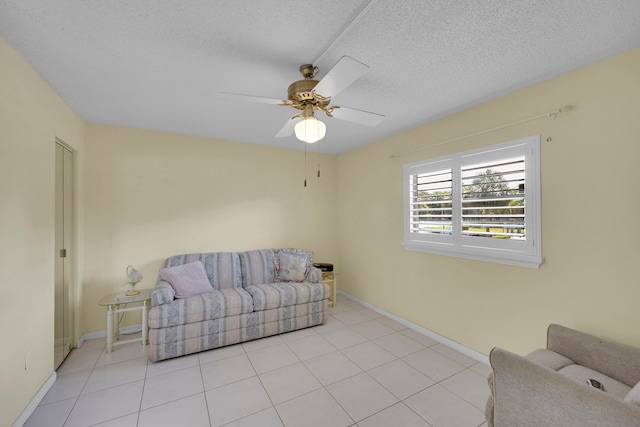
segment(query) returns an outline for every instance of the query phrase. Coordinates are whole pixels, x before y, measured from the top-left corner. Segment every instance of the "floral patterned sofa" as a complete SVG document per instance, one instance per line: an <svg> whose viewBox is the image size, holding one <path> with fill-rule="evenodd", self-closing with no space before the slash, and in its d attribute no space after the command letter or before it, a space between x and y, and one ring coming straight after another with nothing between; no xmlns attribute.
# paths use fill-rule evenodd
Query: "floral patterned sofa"
<svg viewBox="0 0 640 427"><path fill-rule="evenodd" d="M151 361L157 361L278 334L325 323L328 317L329 287L321 282L321 271L312 266L313 253L297 249L263 249L243 252L219 252L186 254L169 257L164 263L151 298L151 308L148 315L149 335L149 357Z"/></svg>

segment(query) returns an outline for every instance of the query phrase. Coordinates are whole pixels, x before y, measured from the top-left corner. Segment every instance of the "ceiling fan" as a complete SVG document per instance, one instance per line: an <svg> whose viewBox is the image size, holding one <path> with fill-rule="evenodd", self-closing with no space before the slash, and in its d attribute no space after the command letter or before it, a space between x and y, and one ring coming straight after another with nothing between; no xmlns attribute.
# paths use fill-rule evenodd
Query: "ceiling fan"
<svg viewBox="0 0 640 427"><path fill-rule="evenodd" d="M359 78L368 70L368 66L348 56L343 56L325 76L321 81L314 79L318 69L311 64L304 64L299 69L304 78L291 84L288 89L288 96L286 100L225 92L219 92L220 97L228 99L235 99L293 107L302 111L290 118L276 135L276 137L286 137L294 133L299 140L309 143L317 142L325 136L326 130L326 125L315 118L315 111L320 110L325 112L327 116L369 126L377 126L386 116L343 106L331 105L331 98L339 93Z"/></svg>

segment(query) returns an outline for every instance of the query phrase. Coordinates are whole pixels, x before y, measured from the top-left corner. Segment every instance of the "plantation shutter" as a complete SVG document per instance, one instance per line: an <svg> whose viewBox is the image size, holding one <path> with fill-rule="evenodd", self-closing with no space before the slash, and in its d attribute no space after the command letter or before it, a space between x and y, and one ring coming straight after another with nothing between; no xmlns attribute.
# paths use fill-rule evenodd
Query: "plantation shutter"
<svg viewBox="0 0 640 427"><path fill-rule="evenodd" d="M453 174L451 168L439 170L417 173L410 176L410 229L411 233L426 234L452 234L452 202Z"/></svg>
<svg viewBox="0 0 640 427"><path fill-rule="evenodd" d="M462 166L461 171L462 202L461 207L461 235L468 236L501 239L526 240L525 203L525 157L521 156L477 164Z"/></svg>

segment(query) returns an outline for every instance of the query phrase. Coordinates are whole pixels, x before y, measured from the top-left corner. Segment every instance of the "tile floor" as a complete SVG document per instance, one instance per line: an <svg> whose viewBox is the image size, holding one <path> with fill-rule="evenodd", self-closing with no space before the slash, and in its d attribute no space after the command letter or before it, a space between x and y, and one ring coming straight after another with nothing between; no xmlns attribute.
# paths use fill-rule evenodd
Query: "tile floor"
<svg viewBox="0 0 640 427"><path fill-rule="evenodd" d="M340 295L336 308L330 308L331 316L325 325L151 364L139 342L118 346L113 353L105 353L105 339L87 340L80 348L73 350L58 371L57 380L26 423L26 427L47 426L161 427L166 426L289 427L340 426L381 427L393 426L472 427L485 426L483 410L490 391L485 380L490 368Z"/></svg>

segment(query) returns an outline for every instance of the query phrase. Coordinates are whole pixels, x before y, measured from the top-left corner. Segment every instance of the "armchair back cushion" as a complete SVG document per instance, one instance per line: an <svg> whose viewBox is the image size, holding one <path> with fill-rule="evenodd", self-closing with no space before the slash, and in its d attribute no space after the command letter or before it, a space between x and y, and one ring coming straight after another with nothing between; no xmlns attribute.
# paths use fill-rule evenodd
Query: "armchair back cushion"
<svg viewBox="0 0 640 427"><path fill-rule="evenodd" d="M625 384L630 387L634 387L640 380L640 363L638 359L638 350L622 344L601 339L594 336L555 324L551 324L548 329L547 338L547 349L563 355L570 359L576 364L584 366L597 371Z"/></svg>

